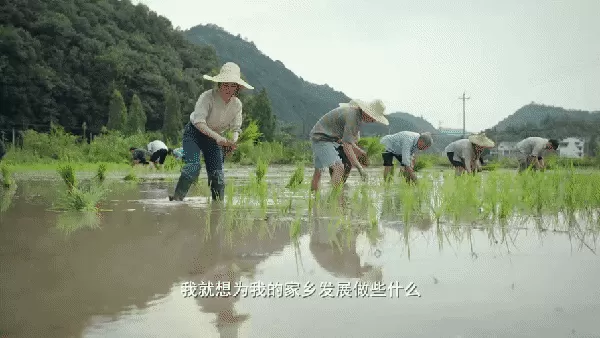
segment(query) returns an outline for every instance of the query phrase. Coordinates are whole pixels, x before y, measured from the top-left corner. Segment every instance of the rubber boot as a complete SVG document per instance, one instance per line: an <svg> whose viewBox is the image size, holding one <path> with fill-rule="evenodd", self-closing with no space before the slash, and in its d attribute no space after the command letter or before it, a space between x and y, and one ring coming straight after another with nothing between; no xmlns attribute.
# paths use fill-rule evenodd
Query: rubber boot
<svg viewBox="0 0 600 338"><path fill-rule="evenodd" d="M182 174L179 179L175 189L174 195L169 197L170 202L174 200L178 201L182 201L185 196L186 196L188 192L190 187L194 180Z"/></svg>
<svg viewBox="0 0 600 338"><path fill-rule="evenodd" d="M218 201L222 201L224 197L224 174L222 170L217 170L212 172L208 175L208 179L211 192L213 200Z"/></svg>

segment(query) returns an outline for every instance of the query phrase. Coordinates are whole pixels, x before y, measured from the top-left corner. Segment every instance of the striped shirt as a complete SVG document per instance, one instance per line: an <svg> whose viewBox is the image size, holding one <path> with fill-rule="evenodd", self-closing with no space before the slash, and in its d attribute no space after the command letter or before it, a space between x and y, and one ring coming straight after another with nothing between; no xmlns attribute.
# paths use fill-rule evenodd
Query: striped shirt
<svg viewBox="0 0 600 338"><path fill-rule="evenodd" d="M415 132L409 131L402 131L395 134L388 135L381 137L380 143L384 145L386 149L385 150L396 155L401 155L402 159L402 164L405 166L411 166L411 161L413 156L418 149L417 145L420 134Z"/></svg>
<svg viewBox="0 0 600 338"><path fill-rule="evenodd" d="M461 139L451 143L445 148L444 153L454 152L453 159L458 162L463 162L466 170L471 171L471 163L475 156L475 154L472 143L467 139Z"/></svg>
<svg viewBox="0 0 600 338"><path fill-rule="evenodd" d="M361 112L358 108L348 107L339 107L332 110L320 118L311 131L310 136L311 140L316 141L321 141L340 142L357 143L359 136L359 129L361 121Z"/></svg>
<svg viewBox="0 0 600 338"><path fill-rule="evenodd" d="M516 147L523 155L528 156L534 156L538 157L542 156L543 151L546 149L546 146L549 141L548 139L539 137L529 137L517 143Z"/></svg>
<svg viewBox="0 0 600 338"><path fill-rule="evenodd" d="M217 90L212 89L206 91L201 94L196 103L194 111L190 115L190 121L193 125L200 123L201 130L206 134L217 141L226 139L221 134L228 129L233 131L233 140L236 142L241 132L242 120L242 104L238 97L232 97L228 103L224 103Z"/></svg>

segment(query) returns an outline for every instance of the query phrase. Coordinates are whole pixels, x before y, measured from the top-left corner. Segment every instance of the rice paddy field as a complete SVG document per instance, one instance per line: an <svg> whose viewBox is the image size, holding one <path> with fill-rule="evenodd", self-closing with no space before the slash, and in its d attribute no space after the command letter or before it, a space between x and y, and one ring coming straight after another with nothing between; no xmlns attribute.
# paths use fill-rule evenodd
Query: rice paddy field
<svg viewBox="0 0 600 338"><path fill-rule="evenodd" d="M312 168L302 166L276 166L261 162L255 167L227 168L225 200L220 203L211 202L204 169L184 202L168 202L178 177L177 169L155 172L142 168L124 171L101 165L82 172L67 164L47 172L20 172L3 165L0 194L1 337L475 337L600 337L600 261L597 256L600 228L600 171L568 168L518 174L513 170L499 170L455 177L453 170L435 168L419 171L417 185L408 185L397 173L392 182L382 181L382 168L369 167L369 181L361 182L355 169L343 189L331 190L328 174L323 176L321 193L314 195L309 190Z"/></svg>

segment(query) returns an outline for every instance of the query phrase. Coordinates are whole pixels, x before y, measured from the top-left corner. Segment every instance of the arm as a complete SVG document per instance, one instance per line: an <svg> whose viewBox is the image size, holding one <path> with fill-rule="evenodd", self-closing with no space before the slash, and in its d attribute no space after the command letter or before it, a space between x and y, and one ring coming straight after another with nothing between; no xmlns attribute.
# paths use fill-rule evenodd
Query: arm
<svg viewBox="0 0 600 338"><path fill-rule="evenodd" d="M214 139L219 143L228 141L225 138L214 131L206 124L206 119L211 108L210 99L210 92L208 91L200 95L200 96L196 103L195 108L190 117L192 123L199 131L208 136Z"/></svg>
<svg viewBox="0 0 600 338"><path fill-rule="evenodd" d="M354 150L356 146L357 137L359 133L357 121L352 118L348 116L345 123L344 132L342 139L342 144L344 151L350 162L352 166L356 167L359 172L363 175L363 170L362 166L358 161Z"/></svg>
<svg viewBox="0 0 600 338"><path fill-rule="evenodd" d="M402 158L402 163L404 166L405 175L407 175L407 179L410 180L415 181L417 180L416 176L414 172L414 160L413 156L410 151L411 149L411 145L407 143L403 143L401 154Z"/></svg>
<svg viewBox="0 0 600 338"><path fill-rule="evenodd" d="M463 150L463 156L465 164L465 168L467 172L467 173L471 173L472 167L472 161L473 159L471 146L469 146L469 148L465 150Z"/></svg>
<svg viewBox="0 0 600 338"><path fill-rule="evenodd" d="M242 111L242 107L241 103L238 112L237 110L236 116L230 127L232 129L233 133L233 143L237 142L242 131L241 128L243 121Z"/></svg>

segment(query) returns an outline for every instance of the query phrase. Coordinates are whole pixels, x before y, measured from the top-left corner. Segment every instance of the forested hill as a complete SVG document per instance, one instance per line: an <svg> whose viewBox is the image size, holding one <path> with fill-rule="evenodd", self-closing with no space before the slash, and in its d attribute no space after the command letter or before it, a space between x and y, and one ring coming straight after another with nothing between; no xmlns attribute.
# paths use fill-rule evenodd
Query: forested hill
<svg viewBox="0 0 600 338"><path fill-rule="evenodd" d="M570 110L560 107L556 107L547 105L539 104L533 102L520 108L514 113L498 123L495 127L496 131L501 132L512 129L517 129L526 126L537 129L551 120L593 121L599 118L600 114L597 112L591 112L579 110Z"/></svg>
<svg viewBox="0 0 600 338"><path fill-rule="evenodd" d="M552 138L583 137L589 140L594 140L600 136L600 112L592 112L577 110L570 110L558 107L532 103L519 108L514 114L509 116L500 122L494 127L487 130L487 134L494 137L497 141L517 141L526 137L532 136L536 136Z"/></svg>
<svg viewBox="0 0 600 338"><path fill-rule="evenodd" d="M0 6L0 124L3 129L15 127L22 130L31 127L44 130L53 121L62 125L69 131L78 132L85 121L89 130L97 132L107 123L109 100L114 88L121 92L126 105L130 104L135 93L139 97L147 118L146 129L157 130L162 127L166 90L173 89L177 92L183 112L189 112L203 89L202 75L218 68L219 64L213 48L189 43L180 32L174 30L170 21L149 10L144 4L133 5L129 1L111 0L87 1L81 0L4 0Z"/></svg>
<svg viewBox="0 0 600 338"><path fill-rule="evenodd" d="M232 61L238 64L249 83L255 87L255 91L265 88L272 105L274 115L281 121L297 124L300 134L304 129L304 134L308 133L314 124L323 114L336 107L342 102L347 102L351 99L343 93L335 90L327 85L317 85L304 80L285 67L281 61L273 60L258 49L253 42L248 41L240 36L235 36L215 25L210 24L196 26L184 32L189 41L202 45L206 44L214 47L221 63Z"/></svg>

